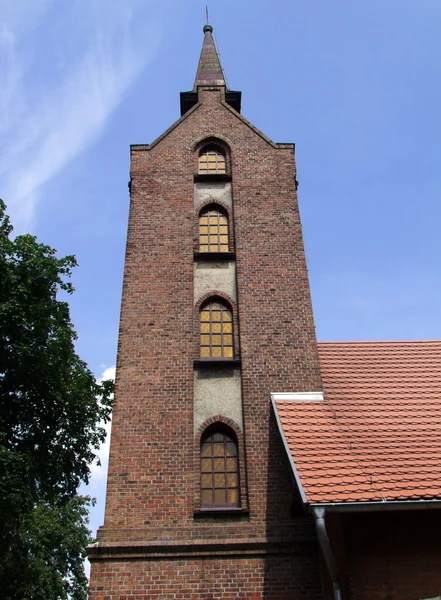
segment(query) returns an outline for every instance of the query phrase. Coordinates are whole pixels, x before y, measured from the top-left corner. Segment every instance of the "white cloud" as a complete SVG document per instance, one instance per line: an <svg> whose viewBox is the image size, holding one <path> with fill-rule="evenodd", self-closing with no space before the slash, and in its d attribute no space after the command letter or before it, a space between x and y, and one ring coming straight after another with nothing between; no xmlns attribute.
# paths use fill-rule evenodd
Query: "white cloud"
<svg viewBox="0 0 441 600"><path fill-rule="evenodd" d="M19 229L30 225L41 191L41 187L98 138L103 131L109 118L143 68L154 56L160 39L156 28L148 18L141 34L132 30L140 25L128 3L126 9L105 3L105 18L100 18L91 8L80 19L74 7L70 7L59 18L57 33L51 34L53 16L40 11L35 17L40 26L34 34L36 48L44 34L53 36L58 45L53 49L54 59L49 55L51 48L34 59L29 56L29 41L24 43L24 30L18 28L16 12L9 22L0 22L0 86L2 90L0 104L0 133L3 138L0 148L0 190ZM74 41L64 46L60 41L66 27L66 36L71 35ZM81 29L86 18L95 19L85 30ZM69 27L78 28L78 41ZM19 2L26 13L28 2ZM33 78L33 69L42 74ZM69 21L68 16L78 23Z"/></svg>

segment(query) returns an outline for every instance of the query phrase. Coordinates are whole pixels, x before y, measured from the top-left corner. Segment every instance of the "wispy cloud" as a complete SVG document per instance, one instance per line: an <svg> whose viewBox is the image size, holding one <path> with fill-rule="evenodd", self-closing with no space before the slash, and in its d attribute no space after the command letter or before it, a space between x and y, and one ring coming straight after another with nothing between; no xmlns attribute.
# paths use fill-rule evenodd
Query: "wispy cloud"
<svg viewBox="0 0 441 600"><path fill-rule="evenodd" d="M54 35L54 44L62 38L63 27L69 26L68 34L72 35L72 28L79 27L78 35L70 45L55 45L52 57L50 47L38 57L40 61L48 61L63 67L57 69L44 66L30 55L29 41L22 40L29 29L18 28L17 13L7 22L0 23L0 109L1 160L0 169L0 194L6 201L18 229L28 226L33 218L43 185L56 175L73 159L97 139L104 129L109 118L145 65L154 57L159 41L158 29L150 18L146 20L141 37L138 23L128 1L125 10L100 1L105 11L105 19L87 9L78 23L78 11L73 7L64 9L55 35L50 27L57 21L47 2L46 11L37 13L33 21L35 44L45 43L41 36ZM87 17L95 21L85 32L82 28ZM37 81L33 75L33 69L43 72ZM28 2L20 2L24 13L28 10Z"/></svg>

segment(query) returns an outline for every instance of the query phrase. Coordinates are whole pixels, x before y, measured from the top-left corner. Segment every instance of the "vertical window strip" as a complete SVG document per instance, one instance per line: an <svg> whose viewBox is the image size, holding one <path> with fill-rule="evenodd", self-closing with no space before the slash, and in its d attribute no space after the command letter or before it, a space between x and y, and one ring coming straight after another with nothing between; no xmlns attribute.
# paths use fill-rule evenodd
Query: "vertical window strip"
<svg viewBox="0 0 441 600"><path fill-rule="evenodd" d="M201 152L199 156L198 167L199 174L226 174L226 158L224 154L217 149L213 148L207 148L206 150Z"/></svg>
<svg viewBox="0 0 441 600"><path fill-rule="evenodd" d="M211 208L201 213L199 220L199 252L229 252L229 243L228 220L227 216L217 208Z"/></svg>
<svg viewBox="0 0 441 600"><path fill-rule="evenodd" d="M201 505L207 507L237 507L240 505L239 482L238 459L237 444L230 436L222 432L215 432L204 439L201 446Z"/></svg>
<svg viewBox="0 0 441 600"><path fill-rule="evenodd" d="M234 358L233 345L233 334L232 313L223 304L217 303L210 303L203 308L200 313L200 354L201 358Z"/></svg>

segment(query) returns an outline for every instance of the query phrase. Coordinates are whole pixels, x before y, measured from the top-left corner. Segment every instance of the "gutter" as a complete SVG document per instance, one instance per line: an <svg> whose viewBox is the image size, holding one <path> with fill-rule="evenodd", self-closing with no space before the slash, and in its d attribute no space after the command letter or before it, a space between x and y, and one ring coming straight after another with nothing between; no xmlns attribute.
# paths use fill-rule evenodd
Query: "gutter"
<svg viewBox="0 0 441 600"><path fill-rule="evenodd" d="M326 529L325 516L326 512L325 508L314 508L312 510L315 522L316 530L319 542L328 570L332 583L334 595L334 600L342 600L342 596L339 573L336 561L334 556Z"/></svg>
<svg viewBox="0 0 441 600"><path fill-rule="evenodd" d="M414 510L426 510L441 509L441 500L426 500L408 501L404 500L398 501L389 501L386 500L378 502L359 502L325 503L309 504L309 507L313 512L322 509L327 512L340 513L346 512L350 513L355 512L372 512L391 511Z"/></svg>

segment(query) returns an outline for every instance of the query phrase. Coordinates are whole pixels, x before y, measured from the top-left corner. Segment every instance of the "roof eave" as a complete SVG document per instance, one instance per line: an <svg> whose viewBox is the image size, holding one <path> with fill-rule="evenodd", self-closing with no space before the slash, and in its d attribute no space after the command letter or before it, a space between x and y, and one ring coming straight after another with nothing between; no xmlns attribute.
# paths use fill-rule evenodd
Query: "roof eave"
<svg viewBox="0 0 441 600"><path fill-rule="evenodd" d="M370 512L395 511L410 510L426 510L441 509L441 499L435 499L431 500L403 500L391 501L357 502L342 502L320 503L307 503L311 511L320 508L325 509L327 513L337 513Z"/></svg>

